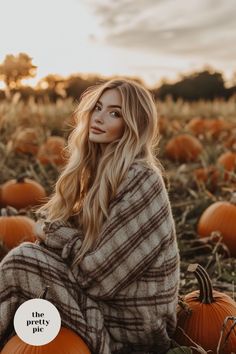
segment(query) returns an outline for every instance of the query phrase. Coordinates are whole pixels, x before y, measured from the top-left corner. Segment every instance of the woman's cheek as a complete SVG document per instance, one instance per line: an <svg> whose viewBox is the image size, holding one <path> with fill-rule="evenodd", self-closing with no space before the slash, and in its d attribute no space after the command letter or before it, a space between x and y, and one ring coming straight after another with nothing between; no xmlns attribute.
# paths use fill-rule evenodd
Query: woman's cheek
<svg viewBox="0 0 236 354"><path fill-rule="evenodd" d="M115 127L113 127L112 131L112 135L118 137L122 136L124 132L124 128L123 124L120 124Z"/></svg>

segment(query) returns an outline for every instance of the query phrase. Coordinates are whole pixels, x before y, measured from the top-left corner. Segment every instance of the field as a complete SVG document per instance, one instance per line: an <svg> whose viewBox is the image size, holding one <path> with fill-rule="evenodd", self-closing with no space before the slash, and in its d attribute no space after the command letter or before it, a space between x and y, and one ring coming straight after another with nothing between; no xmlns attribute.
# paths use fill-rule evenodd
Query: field
<svg viewBox="0 0 236 354"><path fill-rule="evenodd" d="M223 153L230 152L234 153L236 148L236 98L226 101L216 100L211 102L201 101L194 103L190 103L179 100L175 102L170 98L163 102L157 102L160 122L160 142L158 156L166 172L165 179L167 185L176 226L181 259L181 277L180 294L183 295L197 288L197 283L192 274L188 274L187 268L190 263L199 263L206 269L212 280L213 288L229 295L235 300L236 258L236 230L230 247L225 244L222 234L218 232L211 233L205 238L200 238L197 229L198 222L204 210L213 203L217 201L229 201L236 190L236 158L232 168L219 163L218 159ZM17 135L24 129L29 128L38 129L38 145L42 144L51 135L61 136L66 139L71 131L73 123L72 113L77 105L70 99L58 100L57 103L36 103L32 100L25 105L16 94L10 102L4 101L0 102L0 185L11 179L24 174L43 185L48 195L50 194L60 171L60 166L56 163L43 164L34 155L17 151L16 146ZM191 155L177 156L178 152L174 151L174 157L167 153L166 147L170 139L184 133L194 136L203 147L199 154L195 152ZM35 218L32 208L20 208L19 214ZM189 122L197 121L197 117L210 123L203 128L199 123L198 128ZM2 242L0 248L0 260L9 251ZM200 175L196 173L196 169L208 167L212 167ZM236 229L235 225L236 219L232 220L232 228ZM185 153L189 152L189 148L185 148ZM216 123L211 125L210 121Z"/></svg>

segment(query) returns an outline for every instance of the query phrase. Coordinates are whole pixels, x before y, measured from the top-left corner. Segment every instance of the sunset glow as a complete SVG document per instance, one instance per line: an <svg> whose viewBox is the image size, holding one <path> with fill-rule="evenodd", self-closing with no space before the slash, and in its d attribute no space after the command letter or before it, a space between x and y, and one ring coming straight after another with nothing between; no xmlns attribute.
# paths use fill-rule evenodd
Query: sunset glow
<svg viewBox="0 0 236 354"><path fill-rule="evenodd" d="M157 84L163 79L171 81L176 80L179 74L201 69L207 65L223 72L226 80L230 80L236 68L235 60L236 54L236 48L233 44L236 40L236 24L235 20L236 8L234 0L212 2L211 0L183 0L176 2L169 0L163 1L145 0L124 0L117 2L110 0L63 0L59 1L53 0L23 0L19 1L9 0L1 0L1 9L0 34L1 39L0 54L1 63L7 54L17 54L23 51L33 58L33 63L38 67L36 78L26 82L34 84L41 78L51 73L67 76L76 73L95 73L106 76L113 75L124 75L139 76L150 86Z"/></svg>

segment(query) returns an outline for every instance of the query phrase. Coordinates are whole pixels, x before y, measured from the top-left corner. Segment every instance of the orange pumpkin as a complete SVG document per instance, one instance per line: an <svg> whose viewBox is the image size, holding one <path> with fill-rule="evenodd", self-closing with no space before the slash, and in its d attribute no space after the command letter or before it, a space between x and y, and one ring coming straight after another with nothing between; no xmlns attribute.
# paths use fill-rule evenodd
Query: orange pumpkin
<svg viewBox="0 0 236 354"><path fill-rule="evenodd" d="M27 154L36 155L38 151L40 143L40 136L39 131L33 128L20 128L20 132L19 129L13 136L8 145L8 148L10 148L10 150L13 150L18 153L22 153Z"/></svg>
<svg viewBox="0 0 236 354"><path fill-rule="evenodd" d="M33 180L22 175L16 179L12 179L4 183L1 188L1 202L4 207L8 205L12 206L17 209L23 208L31 206L38 205L43 202L43 200L46 196L46 192L43 186L37 182Z"/></svg>
<svg viewBox="0 0 236 354"><path fill-rule="evenodd" d="M37 157L40 162L45 165L48 164L52 163L56 165L63 165L65 162L65 158L63 154L63 151L65 147L66 142L64 138L57 136L50 136L46 141L44 144L42 144L38 152Z"/></svg>
<svg viewBox="0 0 236 354"><path fill-rule="evenodd" d="M170 139L167 144L165 148L165 152L167 156L168 157L172 160L184 162L191 161L196 161L203 150L203 147L199 140L195 137L190 135L191 134L181 134L177 136Z"/></svg>
<svg viewBox="0 0 236 354"><path fill-rule="evenodd" d="M205 134L206 124L206 120L202 118L198 117L195 117L188 122L186 126L186 130L189 131L195 135L198 135Z"/></svg>
<svg viewBox="0 0 236 354"><path fill-rule="evenodd" d="M36 224L33 220L26 216L18 215L16 209L9 207L1 209L0 224L0 239L9 250L17 246L22 242L26 241L35 242L36 238L34 230Z"/></svg>
<svg viewBox="0 0 236 354"><path fill-rule="evenodd" d="M206 133L207 133L212 137L216 138L219 137L222 132L229 131L231 128L231 124L227 122L223 119L219 118L220 119L208 119L206 123Z"/></svg>
<svg viewBox="0 0 236 354"><path fill-rule="evenodd" d="M186 306L179 307L178 314L177 329L174 338L179 345L193 345L178 327L182 328L187 335L196 343L206 350L212 350L212 353L216 353L220 337L222 327L225 320L228 316L236 316L236 303L231 297L221 292L213 290L210 278L209 276L203 267L197 264L190 264L187 270L195 274L199 284L199 289L188 294L183 297L183 304ZM227 343L224 347L224 351L220 351L220 353L229 354L235 351L236 345L236 332L232 331L228 339ZM223 345L226 335L229 331L231 327L229 323L226 326L226 330L220 343L220 349L223 349ZM193 350L193 353L200 353L197 351Z"/></svg>
<svg viewBox="0 0 236 354"><path fill-rule="evenodd" d="M235 202L233 197L230 202L226 201L219 201L215 202L208 207L203 213L199 219L197 227L197 231L200 237L205 237L210 235L214 231L219 231L222 235L223 239L222 240L228 248L231 255L235 257L236 255L236 207Z"/></svg>
<svg viewBox="0 0 236 354"><path fill-rule="evenodd" d="M91 354L91 353L88 347L81 337L71 330L62 326L57 336L52 341L45 345L40 346L36 346L30 345L21 340L17 335L14 336L6 343L1 352L1 354L11 354L15 353L20 354L58 354L62 353L71 354Z"/></svg>
<svg viewBox="0 0 236 354"><path fill-rule="evenodd" d="M219 166L223 166L223 167L225 171L225 179L227 180L229 176L229 173L227 172L232 172L236 170L236 153L229 151L226 152L220 155L218 159L217 158L217 163Z"/></svg>

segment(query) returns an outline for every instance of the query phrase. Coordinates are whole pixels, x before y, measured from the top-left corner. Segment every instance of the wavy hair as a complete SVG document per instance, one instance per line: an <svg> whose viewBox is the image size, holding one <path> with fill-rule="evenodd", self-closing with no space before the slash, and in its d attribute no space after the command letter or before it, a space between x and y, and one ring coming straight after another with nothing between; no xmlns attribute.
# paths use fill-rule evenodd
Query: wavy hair
<svg viewBox="0 0 236 354"><path fill-rule="evenodd" d="M150 92L140 84L132 80L119 78L91 86L85 90L81 96L77 108L74 113L76 120L76 125L69 137L66 149L68 160L55 185L54 192L49 201L38 209L37 213L44 213L48 221L52 222L58 220L68 220L71 216L76 217L78 222L84 233L84 238L79 252L76 256L73 264L79 264L85 254L93 248L98 240L102 225L108 216L109 203L116 193L117 189L134 161L138 161L148 165L159 172L164 171L157 157L159 139L158 122L158 117L155 102ZM110 142L103 152L99 144L88 140L90 116L99 98L105 90L114 89L119 91L122 101L122 115L125 125L123 136L117 140Z"/></svg>

